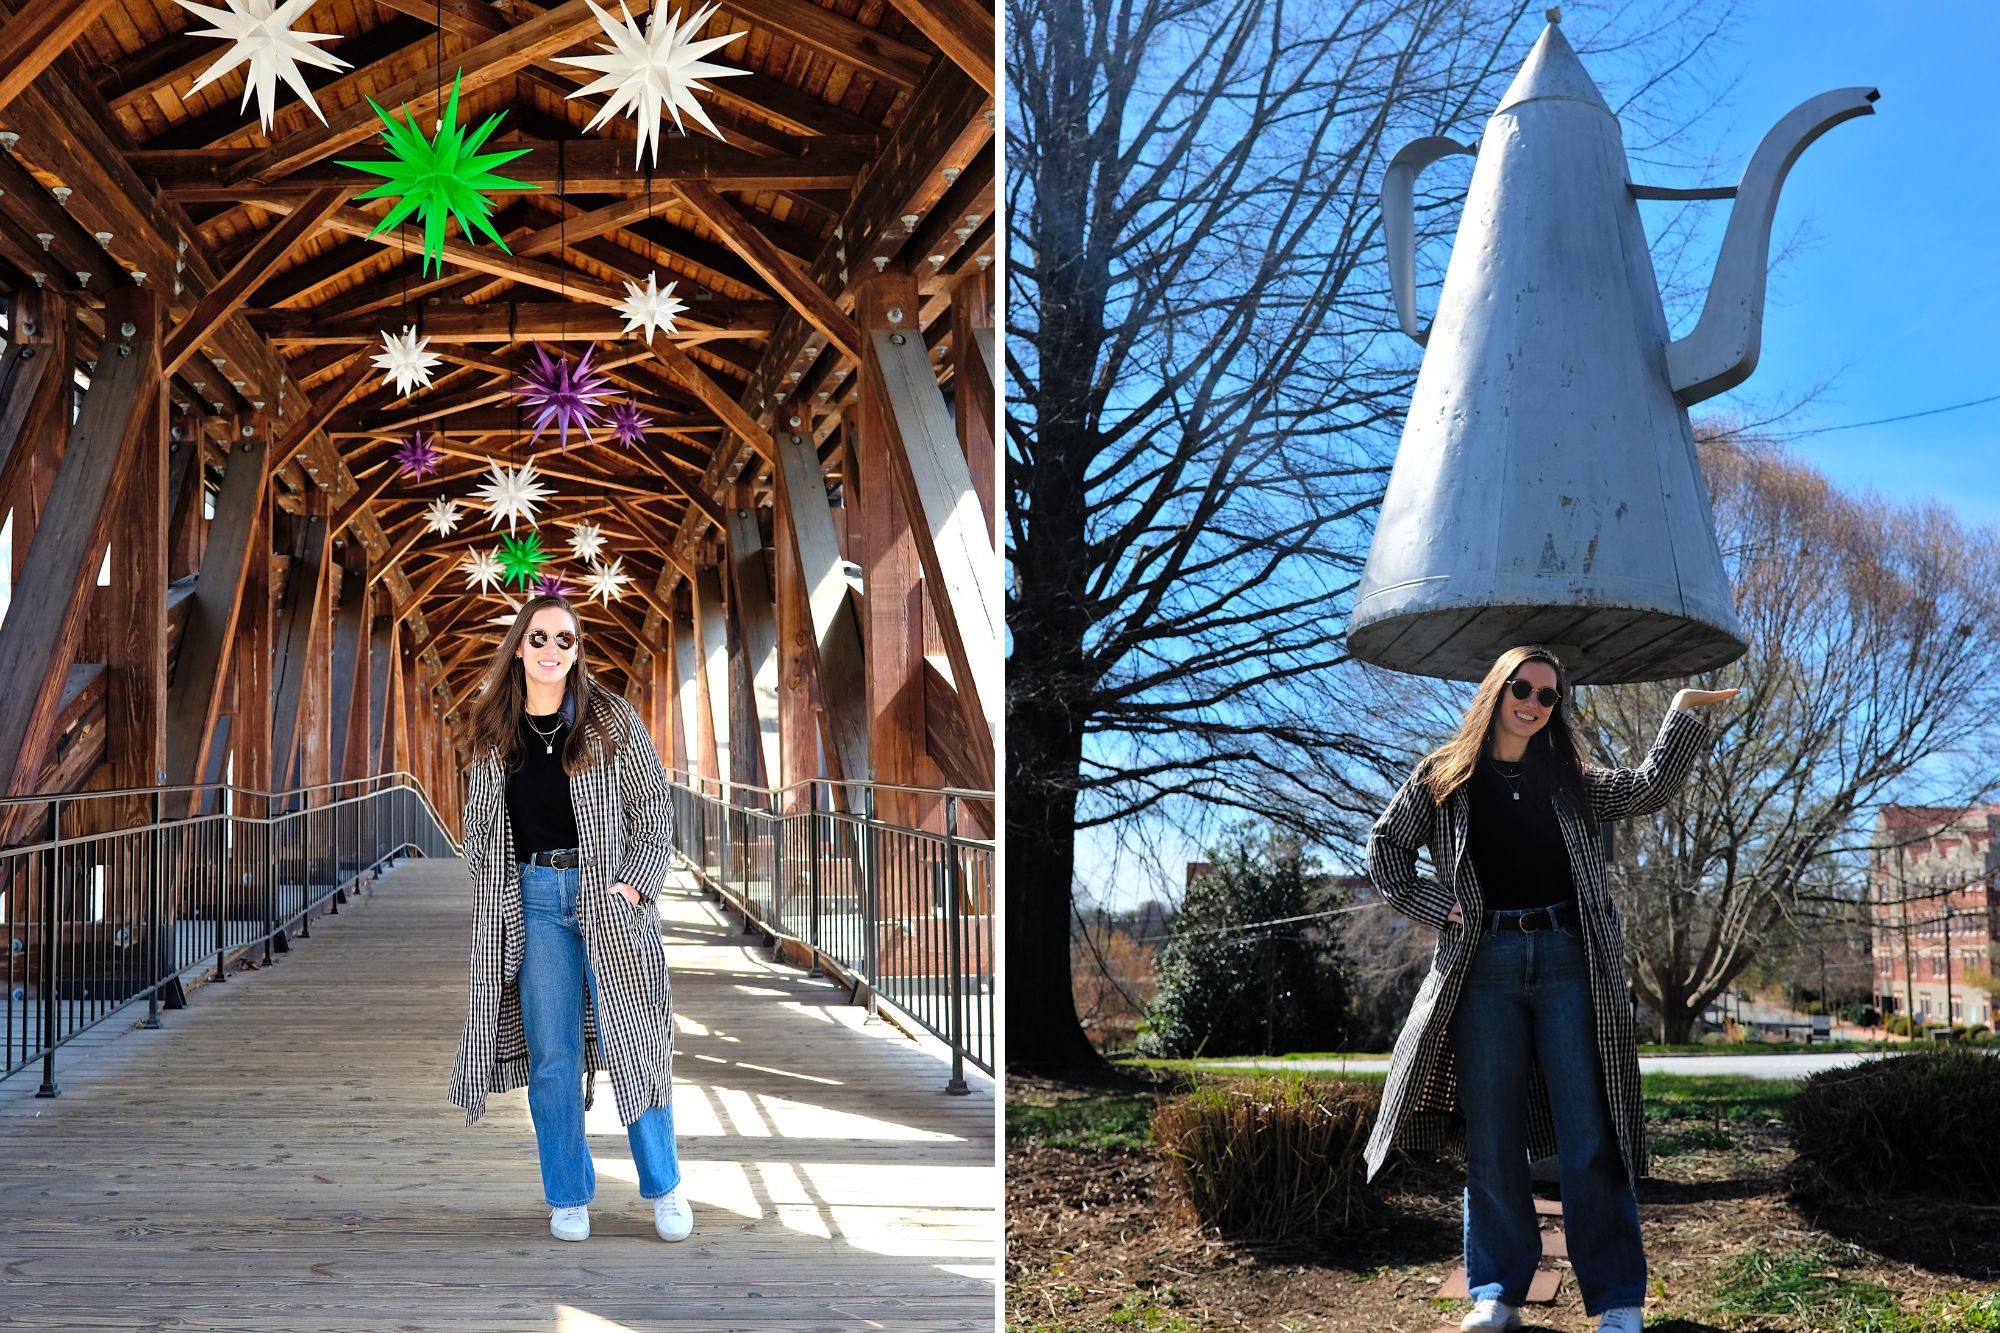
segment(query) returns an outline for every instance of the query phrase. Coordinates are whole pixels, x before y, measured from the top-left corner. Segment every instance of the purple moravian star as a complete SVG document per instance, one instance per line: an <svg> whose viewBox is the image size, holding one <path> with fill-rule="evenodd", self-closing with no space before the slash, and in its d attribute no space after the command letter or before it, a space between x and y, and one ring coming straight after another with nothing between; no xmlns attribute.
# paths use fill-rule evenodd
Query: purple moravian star
<svg viewBox="0 0 2000 1333"><path fill-rule="evenodd" d="M589 440L592 427L603 422L602 403L611 390L607 379L590 365L594 348L589 348L574 362L558 354L553 355L539 345L534 348L535 362L524 371L524 377L515 391L535 415L533 441L552 423L558 428L562 449L566 454L568 429L576 425Z"/></svg>
<svg viewBox="0 0 2000 1333"><path fill-rule="evenodd" d="M638 446L643 440L652 423L634 399L629 398L611 403L608 418L610 431L615 442L628 449Z"/></svg>
<svg viewBox="0 0 2000 1333"><path fill-rule="evenodd" d="M427 437L419 430L403 441L394 458L399 473L420 479L439 470L443 456L436 446L438 437L434 434Z"/></svg>

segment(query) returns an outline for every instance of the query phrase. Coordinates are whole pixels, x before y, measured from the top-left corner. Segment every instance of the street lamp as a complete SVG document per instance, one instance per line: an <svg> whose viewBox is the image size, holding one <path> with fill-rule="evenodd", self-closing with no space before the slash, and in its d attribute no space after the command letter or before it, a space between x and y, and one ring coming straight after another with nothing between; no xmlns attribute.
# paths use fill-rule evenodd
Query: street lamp
<svg viewBox="0 0 2000 1333"><path fill-rule="evenodd" d="M1952 959L1950 937L1950 926L1955 913L1955 909L1948 901L1943 912L1944 936L1944 965L1946 996L1946 1019L1947 1041L1954 1035L1953 1025L1954 1019L1952 996L1951 971Z"/></svg>

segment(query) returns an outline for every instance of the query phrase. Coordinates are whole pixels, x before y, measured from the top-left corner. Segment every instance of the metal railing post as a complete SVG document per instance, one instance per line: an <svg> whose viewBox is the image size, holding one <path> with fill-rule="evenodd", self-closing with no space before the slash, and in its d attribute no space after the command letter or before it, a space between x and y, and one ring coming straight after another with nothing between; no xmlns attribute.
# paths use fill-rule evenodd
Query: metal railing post
<svg viewBox="0 0 2000 1333"><path fill-rule="evenodd" d="M868 1010L871 1017L875 1015L875 992L880 980L877 964L877 921L879 905L879 837L876 826L875 793L873 785L863 787L863 827L862 832L863 864L862 900L864 969L869 988Z"/></svg>
<svg viewBox="0 0 2000 1333"><path fill-rule="evenodd" d="M946 913L950 1043L952 1054L952 1072L946 1088L948 1095L967 1095L970 1090L962 1074L965 1045L964 1000L964 968L961 913L960 908L961 870L957 832L957 797L947 795L945 804L946 820Z"/></svg>
<svg viewBox="0 0 2000 1333"><path fill-rule="evenodd" d="M821 876L818 837L818 782L814 780L807 783L809 802L807 818L808 940L811 949L810 976L822 976L820 945Z"/></svg>
<svg viewBox="0 0 2000 1333"><path fill-rule="evenodd" d="M338 904L342 900L341 879L341 861L339 839L340 819L339 788L329 789L330 803L327 808L330 827L328 837L329 846L330 888L327 898L330 915L338 914Z"/></svg>
<svg viewBox="0 0 2000 1333"><path fill-rule="evenodd" d="M159 1029L161 1025L159 1018L158 988L162 980L157 963L159 954L160 882L164 863L163 840L163 793L155 790L153 804L152 863L149 881L146 932L146 956L148 960L148 1013L142 1027L146 1029Z"/></svg>
<svg viewBox="0 0 2000 1333"><path fill-rule="evenodd" d="M41 989L42 1025L44 1049L42 1081L35 1095L39 1098L60 1096L60 1089L55 1080L57 967L58 956L56 915L60 887L61 803L58 799L52 806L51 871L43 893L43 932L44 958Z"/></svg>

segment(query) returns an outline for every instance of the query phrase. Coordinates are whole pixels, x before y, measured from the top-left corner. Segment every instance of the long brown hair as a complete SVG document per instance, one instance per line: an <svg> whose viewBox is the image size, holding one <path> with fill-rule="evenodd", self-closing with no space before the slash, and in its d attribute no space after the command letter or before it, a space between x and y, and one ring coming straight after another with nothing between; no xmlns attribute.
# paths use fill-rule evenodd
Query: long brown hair
<svg viewBox="0 0 2000 1333"><path fill-rule="evenodd" d="M522 744L520 730L526 702L524 667L516 651L533 617L543 608L560 607L569 617L577 635L576 658L565 678L565 697L572 705L573 722L562 748L563 771L573 775L616 755L621 739L594 706L599 688L591 678L585 648L587 639L574 605L563 596L539 595L526 601L514 618L485 673L482 688L472 714L470 752L475 762L490 751L496 753L504 769L511 771L519 768Z"/></svg>
<svg viewBox="0 0 2000 1333"><path fill-rule="evenodd" d="M1424 757L1419 769L1434 803L1440 805L1469 779L1487 747L1498 718L1506 686L1526 662L1541 661L1555 670L1560 697L1543 727L1530 739L1526 759L1549 766L1559 790L1577 798L1583 790L1582 768L1588 757L1578 729L1571 726L1572 690L1567 671L1551 650L1535 645L1522 645L1503 651L1481 681L1453 737ZM1587 801L1576 803L1587 811Z"/></svg>

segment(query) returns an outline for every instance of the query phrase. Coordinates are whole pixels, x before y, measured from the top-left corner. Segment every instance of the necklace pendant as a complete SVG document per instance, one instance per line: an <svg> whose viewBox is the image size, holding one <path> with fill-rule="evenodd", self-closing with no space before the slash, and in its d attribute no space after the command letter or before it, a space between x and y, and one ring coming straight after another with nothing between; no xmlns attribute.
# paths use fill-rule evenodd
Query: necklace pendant
<svg viewBox="0 0 2000 1333"><path fill-rule="evenodd" d="M552 743L545 746L545 754L548 754L552 755L553 751ZM1517 795L1516 799L1518 799Z"/></svg>
<svg viewBox="0 0 2000 1333"><path fill-rule="evenodd" d="M1520 801L1520 793L1515 791L1512 795L1512 799L1516 801Z"/></svg>

